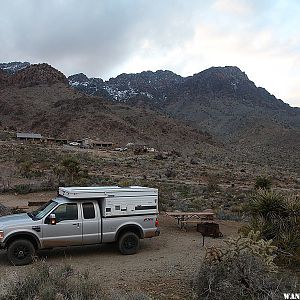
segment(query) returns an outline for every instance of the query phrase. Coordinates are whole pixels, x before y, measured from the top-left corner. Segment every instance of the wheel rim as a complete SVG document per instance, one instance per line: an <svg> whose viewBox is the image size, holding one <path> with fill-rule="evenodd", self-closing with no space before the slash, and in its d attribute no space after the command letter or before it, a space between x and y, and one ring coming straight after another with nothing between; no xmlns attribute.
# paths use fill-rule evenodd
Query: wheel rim
<svg viewBox="0 0 300 300"><path fill-rule="evenodd" d="M128 236L124 241L124 247L126 250L130 250L136 248L137 244L137 241L135 237Z"/></svg>
<svg viewBox="0 0 300 300"><path fill-rule="evenodd" d="M13 254L16 259L21 260L25 259L25 258L29 257L30 253L30 249L27 246L21 245L19 246L18 246L14 249Z"/></svg>

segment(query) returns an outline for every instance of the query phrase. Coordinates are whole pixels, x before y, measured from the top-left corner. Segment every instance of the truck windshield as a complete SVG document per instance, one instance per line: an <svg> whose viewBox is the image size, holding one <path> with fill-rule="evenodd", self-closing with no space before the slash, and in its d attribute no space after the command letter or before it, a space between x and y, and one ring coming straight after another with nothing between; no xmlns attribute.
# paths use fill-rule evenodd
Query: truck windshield
<svg viewBox="0 0 300 300"><path fill-rule="evenodd" d="M41 219L49 213L58 203L52 200L51 200L45 204L35 211L32 211L34 212L27 214L31 217L36 220L40 220Z"/></svg>

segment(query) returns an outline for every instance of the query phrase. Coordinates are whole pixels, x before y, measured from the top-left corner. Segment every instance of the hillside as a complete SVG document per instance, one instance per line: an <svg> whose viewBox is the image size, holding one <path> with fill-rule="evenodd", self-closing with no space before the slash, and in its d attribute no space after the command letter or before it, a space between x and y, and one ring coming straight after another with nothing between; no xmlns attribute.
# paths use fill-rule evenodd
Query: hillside
<svg viewBox="0 0 300 300"><path fill-rule="evenodd" d="M29 130L55 136L74 138L90 137L113 141L121 144L132 142L146 143L161 149L178 149L194 153L199 149L213 160L228 160L272 165L296 169L300 167L298 150L300 146L300 109L291 107L262 88L256 86L238 67L213 67L192 76L184 78L170 71L143 72L136 74L122 74L107 81L97 78L89 78L82 73L70 76L68 79L60 72L46 64L32 65L25 65L18 63L9 63L0 72L0 97L2 126L11 127L20 130Z"/></svg>
<svg viewBox="0 0 300 300"><path fill-rule="evenodd" d="M228 66L229 67L213 67L185 78L169 71L143 72L136 74L123 74L102 83L98 89L110 93L108 98L113 101L125 102L134 107L147 107L173 117L203 131L208 132L214 139L223 143L229 156L233 159L263 164L289 166L297 169L300 165L298 151L300 144L300 109L291 107L264 89L255 85L240 68ZM92 92L87 78L83 86L78 80L76 85L70 84L76 88L81 85L81 90L88 94Z"/></svg>
<svg viewBox="0 0 300 300"><path fill-rule="evenodd" d="M87 94L106 94L107 98L116 101L125 102L133 106L147 106L189 123L193 126L206 131L225 142L234 142L248 135L249 128L258 127L278 127L300 129L300 109L292 108L281 100L272 95L263 88L256 86L238 67L213 67L197 74L184 78L170 71L143 72L135 74L122 74L105 82L101 79L87 78L84 74L71 76L69 78L70 85ZM98 80L99 84L96 89L92 84Z"/></svg>
<svg viewBox="0 0 300 300"><path fill-rule="evenodd" d="M193 151L199 146L211 144L210 136L171 118L144 108L135 108L119 103L117 105L100 97L93 97L84 95L69 87L66 77L60 72L48 65L43 64L39 65L32 65L13 74L1 73L5 77L0 80L0 102L1 110L0 114L2 127L9 127L21 131L32 131L54 136L76 139L77 138L90 137L125 144L129 142L136 142L145 143L161 149L171 149L178 148Z"/></svg>

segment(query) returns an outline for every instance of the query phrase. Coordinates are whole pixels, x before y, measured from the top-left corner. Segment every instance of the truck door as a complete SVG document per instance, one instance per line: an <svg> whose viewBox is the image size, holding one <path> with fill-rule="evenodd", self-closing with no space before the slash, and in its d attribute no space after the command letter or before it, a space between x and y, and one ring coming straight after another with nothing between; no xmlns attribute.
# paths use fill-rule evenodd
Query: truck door
<svg viewBox="0 0 300 300"><path fill-rule="evenodd" d="M93 244L100 243L101 241L101 216L99 208L98 202L91 201L91 202L81 202L83 221L83 244Z"/></svg>
<svg viewBox="0 0 300 300"><path fill-rule="evenodd" d="M59 205L51 214L55 214L56 218L56 224L54 225L50 224L49 219L50 213L46 218L42 226L43 247L48 248L64 246L82 245L82 221L78 203L65 203Z"/></svg>

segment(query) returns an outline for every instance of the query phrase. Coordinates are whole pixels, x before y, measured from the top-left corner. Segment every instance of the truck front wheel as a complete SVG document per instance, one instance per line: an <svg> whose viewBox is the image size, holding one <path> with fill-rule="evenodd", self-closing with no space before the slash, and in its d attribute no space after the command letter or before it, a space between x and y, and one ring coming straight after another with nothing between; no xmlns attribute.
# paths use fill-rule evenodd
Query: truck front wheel
<svg viewBox="0 0 300 300"><path fill-rule="evenodd" d="M127 232L122 235L121 236L118 241L119 250L122 254L127 255L129 255L137 253L138 250L140 245L140 241L139 236L132 232Z"/></svg>
<svg viewBox="0 0 300 300"><path fill-rule="evenodd" d="M23 239L19 239L14 241L8 246L7 254L9 261L14 265L19 266L26 265L32 263L34 255L35 255L35 249L33 245L30 241Z"/></svg>

